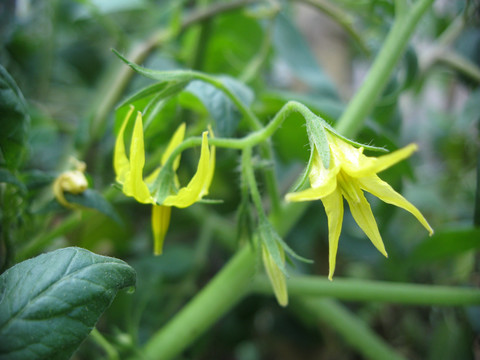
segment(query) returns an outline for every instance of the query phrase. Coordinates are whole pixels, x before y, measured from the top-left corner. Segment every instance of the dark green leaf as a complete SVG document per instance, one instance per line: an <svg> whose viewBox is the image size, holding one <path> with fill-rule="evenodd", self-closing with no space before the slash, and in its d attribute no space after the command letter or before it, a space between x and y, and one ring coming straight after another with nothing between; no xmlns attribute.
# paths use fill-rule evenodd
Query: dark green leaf
<svg viewBox="0 0 480 360"><path fill-rule="evenodd" d="M101 194L96 191L92 189L86 189L83 193L79 194L64 193L66 200L71 203L80 205L84 207L95 209L100 212L104 214L112 219L121 225L122 221L118 214L112 206Z"/></svg>
<svg viewBox="0 0 480 360"><path fill-rule="evenodd" d="M2 154L8 168L12 169L17 168L23 157L24 149L24 143L26 139L27 129L30 121L23 95L13 79L4 68L0 64L0 108L1 120L0 143L0 162Z"/></svg>
<svg viewBox="0 0 480 360"><path fill-rule="evenodd" d="M201 81L192 81L185 90L199 99L208 111L215 121L217 127L218 135L227 137L232 135L235 131L242 116L230 99L221 91L216 88L212 85ZM247 86L228 76L223 76L218 79L242 101L243 105L250 106L253 100L253 92Z"/></svg>
<svg viewBox="0 0 480 360"><path fill-rule="evenodd" d="M68 359L93 328L99 317L112 302L118 290L135 285L135 271L126 263L118 259L97 255L81 248L65 248L41 255L35 258L19 263L0 276L0 359L16 360L31 359Z"/></svg>

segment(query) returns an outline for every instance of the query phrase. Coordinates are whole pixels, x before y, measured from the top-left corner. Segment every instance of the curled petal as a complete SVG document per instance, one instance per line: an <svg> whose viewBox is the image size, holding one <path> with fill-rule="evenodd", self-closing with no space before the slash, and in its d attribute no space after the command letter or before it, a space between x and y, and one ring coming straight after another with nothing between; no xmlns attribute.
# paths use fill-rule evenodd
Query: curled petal
<svg viewBox="0 0 480 360"><path fill-rule="evenodd" d="M176 195L170 195L163 201L163 205L168 206L175 206L180 208L184 208L190 206L201 198L202 193L204 193L207 183L211 180L210 175L211 171L210 167L212 163L210 159L210 153L208 145L207 131L202 134L202 144L200 157L196 172L195 174L186 187L181 188Z"/></svg>
<svg viewBox="0 0 480 360"><path fill-rule="evenodd" d="M329 280L332 280L336 264L336 258L338 247L339 239L341 231L343 219L344 212L343 199L342 195L340 191L334 191L329 195L321 199L325 209L328 218L329 246L329 274L328 276Z"/></svg>
<svg viewBox="0 0 480 360"><path fill-rule="evenodd" d="M141 113L138 112L133 131L130 152L130 171L126 174L123 188L123 192L128 196L133 196L139 203L154 203L148 188L143 179L143 169L145 161L144 143L143 134L143 125Z"/></svg>
<svg viewBox="0 0 480 360"><path fill-rule="evenodd" d="M417 219L428 231L430 236L433 234L433 230L424 217L416 207L408 201L401 195L394 190L390 185L379 178L377 175L367 177L358 179L361 188L369 192L380 199L385 202L396 206L404 209L414 215Z"/></svg>
<svg viewBox="0 0 480 360"><path fill-rule="evenodd" d="M122 124L116 140L114 152L114 168L116 175L116 181L122 185L125 181L126 175L130 170L130 165L126 154L124 140L124 135L126 127L131 116L134 110L134 106L131 106Z"/></svg>
<svg viewBox="0 0 480 360"><path fill-rule="evenodd" d="M365 233L374 245L384 256L388 257L380 234L378 228L376 221L371 210L370 204L368 202L358 184L354 184L357 189L357 194L356 199L353 199L344 195L348 203L353 217L356 222Z"/></svg>
<svg viewBox="0 0 480 360"><path fill-rule="evenodd" d="M158 255L162 254L163 250L163 245L165 236L168 230L171 214L171 207L158 205L153 205L152 210L152 228L154 240L154 254Z"/></svg>

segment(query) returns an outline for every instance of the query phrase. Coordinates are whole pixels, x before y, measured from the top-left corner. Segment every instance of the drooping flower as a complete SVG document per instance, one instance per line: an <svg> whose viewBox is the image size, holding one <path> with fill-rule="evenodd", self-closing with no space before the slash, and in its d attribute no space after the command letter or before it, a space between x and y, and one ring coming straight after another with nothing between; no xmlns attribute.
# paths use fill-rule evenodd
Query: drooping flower
<svg viewBox="0 0 480 360"><path fill-rule="evenodd" d="M285 195L287 201L307 201L320 199L324 206L328 218L329 240L329 279L332 280L336 262L336 257L344 213L343 198L346 199L353 217L357 223L376 247L383 255L387 255L378 227L369 204L362 191L367 191L385 202L402 208L414 215L417 219L428 231L432 236L433 230L418 209L393 189L390 185L379 178L377 174L408 157L417 149L417 145L412 144L386 155L378 157L368 157L363 154L363 147L357 148L326 130L330 153L330 161L327 169L316 151L313 156L311 171L309 177L311 187L305 190Z"/></svg>
<svg viewBox="0 0 480 360"><path fill-rule="evenodd" d="M145 157L142 114L137 112L131 140L129 159L126 154L124 140L124 133L134 109L132 106L122 124L116 140L114 155L114 166L117 182L122 185L122 190L125 195L135 198L138 202L153 205L152 214L152 228L154 239L154 253L157 255L162 253L164 238L169 226L171 210L172 206L183 208L190 206L208 194L208 190L212 180L215 166L215 147L208 147L208 131L203 132L200 157L196 172L186 187L182 187L175 193L170 193L165 196L159 196L160 190L156 185L157 178L175 148L183 141L185 132L185 124L180 125L172 137L161 159L161 165L150 175L143 179L143 169L145 162ZM180 163L180 154L174 160L172 166L173 171L177 170ZM174 179L175 187L180 187L175 175Z"/></svg>

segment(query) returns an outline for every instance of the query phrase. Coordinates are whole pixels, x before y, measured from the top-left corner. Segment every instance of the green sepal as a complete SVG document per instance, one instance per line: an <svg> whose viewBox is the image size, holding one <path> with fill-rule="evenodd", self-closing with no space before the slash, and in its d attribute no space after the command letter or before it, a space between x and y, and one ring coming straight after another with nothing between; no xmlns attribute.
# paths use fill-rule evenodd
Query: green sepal
<svg viewBox="0 0 480 360"><path fill-rule="evenodd" d="M118 52L114 49L111 50L124 62L134 70L140 74L148 78L156 80L162 82L183 82L187 83L197 78L196 72L188 70L179 70L161 71L148 69L131 62Z"/></svg>
<svg viewBox="0 0 480 360"><path fill-rule="evenodd" d="M161 169L157 177L149 187L150 192L156 203L156 204L161 205L167 196L168 196L176 191L174 177L175 179L175 174L172 168L166 163Z"/></svg>
<svg viewBox="0 0 480 360"><path fill-rule="evenodd" d="M382 152L386 153L390 151L389 150L383 147L378 147L370 145L359 143L347 138L336 131L331 125L324 121L324 128L336 136L340 138L351 145L357 147L362 147L367 150L371 151Z"/></svg>
<svg viewBox="0 0 480 360"><path fill-rule="evenodd" d="M313 117L306 117L307 132L311 145L315 150L320 157L325 168L328 169L330 164L330 149L324 127L323 125L324 121L312 113Z"/></svg>
<svg viewBox="0 0 480 360"><path fill-rule="evenodd" d="M264 243L271 255L275 263L287 277L288 274L281 256L279 248L282 248L285 252L285 253L302 262L311 264L314 261L301 256L297 254L294 250L290 248L278 234L273 227L266 218L260 220L258 231L260 240ZM288 255L287 258L288 261Z"/></svg>
<svg viewBox="0 0 480 360"><path fill-rule="evenodd" d="M282 272L288 277L288 274L286 269L280 252L278 240L279 236L268 221L267 219L261 219L258 228L258 235L261 242L266 246L267 250L270 254L275 263Z"/></svg>
<svg viewBox="0 0 480 360"><path fill-rule="evenodd" d="M311 147L311 149L309 159L306 167L304 171L302 176L293 187L293 189L289 192L296 192L304 188L307 182L312 166L313 163L314 147Z"/></svg>

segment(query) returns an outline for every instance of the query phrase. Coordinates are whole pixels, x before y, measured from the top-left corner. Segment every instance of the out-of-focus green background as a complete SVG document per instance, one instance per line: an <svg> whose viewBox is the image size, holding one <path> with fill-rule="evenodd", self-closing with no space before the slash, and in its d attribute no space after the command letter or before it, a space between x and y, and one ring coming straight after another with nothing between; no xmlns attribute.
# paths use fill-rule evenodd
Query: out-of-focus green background
<svg viewBox="0 0 480 360"><path fill-rule="evenodd" d="M72 245L124 259L137 270L137 288L135 294L120 294L97 326L119 348L122 358L131 354L194 295L220 269L236 248L236 211L240 200L237 151L217 149L217 166L209 197L223 200L223 204L197 204L185 210L174 209L163 256L153 257L149 207L136 203L111 187L114 182L112 163L116 104L151 81L135 75L120 87L116 81L126 66L110 51L113 47L132 59L144 50L140 63L154 69L192 69L235 77L248 85L252 108L265 123L289 100L299 100L333 125L365 76L392 23L395 9L391 1L252 1L54 0L50 1L4 0L0 5L0 63L11 74L25 98L30 118L24 151L19 151L16 176L26 187L2 199L2 225L11 229L8 239L2 238L2 248L21 249L34 237L61 222L70 214L52 203L51 181L66 168L70 155L85 161L92 188L100 192L107 190L121 224L98 212L82 211L80 226L45 243L42 251ZM374 248L346 210L335 275L343 277L458 286L478 286L480 280L477 249L480 245L479 155L480 83L480 6L478 1L438 1L422 18L411 43L377 105L356 140L394 150L415 141L420 149L414 156L380 175L422 211L436 232L432 239L410 214L368 196L390 257L386 259ZM327 324L315 324L303 318L294 305L282 310L273 297L250 296L184 353L182 359L361 359ZM391 345L409 359L480 359L480 308L398 306L373 302L345 304ZM148 157L163 149L173 130L183 121L198 135L212 114L191 88L165 102L144 133ZM326 217L321 202L314 202L285 240L297 253L315 260L314 265L298 264L291 272L325 276L329 268ZM304 168L310 149L301 117L292 115L272 139L277 177L284 194ZM221 136L241 136L246 130L234 108L217 108L216 117L226 117L225 126L215 129ZM186 151L178 174L184 184L194 171L198 152ZM106 355L88 338L74 359L101 359ZM217 8L224 10L200 22L194 17ZM336 12L323 11L311 3L330 3ZM10 260L3 257L3 269Z"/></svg>

